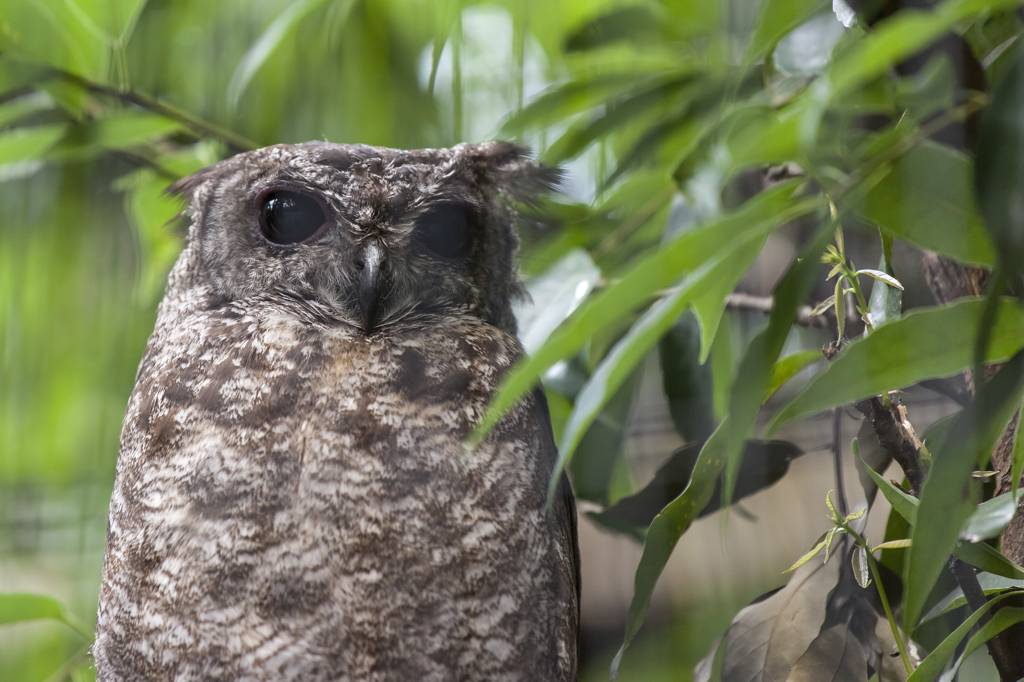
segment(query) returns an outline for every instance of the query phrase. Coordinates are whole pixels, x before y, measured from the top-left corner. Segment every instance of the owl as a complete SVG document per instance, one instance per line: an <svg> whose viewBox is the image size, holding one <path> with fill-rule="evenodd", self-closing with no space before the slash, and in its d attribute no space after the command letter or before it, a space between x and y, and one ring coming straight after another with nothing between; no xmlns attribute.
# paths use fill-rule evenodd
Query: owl
<svg viewBox="0 0 1024 682"><path fill-rule="evenodd" d="M273 146L232 157L180 181L170 189L188 201L189 238L169 280L126 412L110 510L94 652L99 681L572 680L576 675L580 580L574 502L565 477L551 506L545 493L557 454L543 392L528 395L474 451L464 445L507 369L522 356L510 302L524 293L515 259L517 208L556 185L559 172L530 160L520 146L495 142L417 151L322 143Z"/></svg>

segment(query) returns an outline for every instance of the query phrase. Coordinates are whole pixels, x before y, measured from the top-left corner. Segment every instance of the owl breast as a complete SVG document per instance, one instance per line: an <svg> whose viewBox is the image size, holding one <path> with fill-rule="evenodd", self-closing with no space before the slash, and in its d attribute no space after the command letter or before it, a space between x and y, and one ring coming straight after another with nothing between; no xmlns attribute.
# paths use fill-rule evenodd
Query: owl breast
<svg viewBox="0 0 1024 682"><path fill-rule="evenodd" d="M555 454L547 421L535 400L524 401L474 453L464 450L464 439L483 411L501 376L521 353L513 337L477 321L448 318L369 337L260 305L187 310L167 301L142 365L126 418L113 497L95 651L101 680L163 680L564 679L575 675L575 650L560 633L575 622L575 595L564 517L545 511L545 490Z"/></svg>

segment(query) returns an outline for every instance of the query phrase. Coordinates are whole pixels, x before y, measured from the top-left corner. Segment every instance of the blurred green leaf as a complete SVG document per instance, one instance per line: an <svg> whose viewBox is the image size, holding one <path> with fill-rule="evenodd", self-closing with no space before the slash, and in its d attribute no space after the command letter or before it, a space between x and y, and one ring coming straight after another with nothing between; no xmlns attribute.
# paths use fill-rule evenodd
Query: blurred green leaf
<svg viewBox="0 0 1024 682"><path fill-rule="evenodd" d="M575 352L598 331L631 314L633 309L647 301L654 293L671 285L682 275L699 267L724 249L732 249L740 239L764 235L785 222L813 211L821 205L821 198L797 199L793 195L800 183L791 181L765 191L735 211L705 223L703 227L688 232L650 256L639 259L620 280L586 301L548 339L534 355L518 364L507 374L487 410L470 436L469 443L478 443L513 405L534 386L541 374L559 360Z"/></svg>
<svg viewBox="0 0 1024 682"><path fill-rule="evenodd" d="M111 113L82 125L71 126L61 140L48 151L45 158L65 161L88 158L111 149L125 149L152 142L184 129L182 124L177 121L139 109L123 109Z"/></svg>
<svg viewBox="0 0 1024 682"><path fill-rule="evenodd" d="M750 341L741 360L730 397L730 411L726 421L731 422L723 482L723 504L727 506L731 504L741 456L743 439L747 438L755 418L769 389L773 367L796 319L798 308L807 297L820 274L820 255L831 240L832 230L826 226L819 228L816 238L804 247L796 261L789 266L773 293L774 303L766 328Z"/></svg>
<svg viewBox="0 0 1024 682"><path fill-rule="evenodd" d="M866 219L879 225L898 237L926 249L933 250L962 262L989 265L995 263L995 252L976 210L972 191L971 164L969 157L948 147L925 140L898 159L865 197L860 209Z"/></svg>
<svg viewBox="0 0 1024 682"><path fill-rule="evenodd" d="M717 262L704 265L687 278L676 291L657 302L635 323L601 363L577 396L573 412L559 448L559 458L554 468L549 486L549 497L554 495L563 469L574 453L582 437L604 405L647 353L664 335L686 309L693 304L701 319L716 325L725 305L725 298L761 249L765 237L755 236L739 243L734 249L724 254Z"/></svg>
<svg viewBox="0 0 1024 682"><path fill-rule="evenodd" d="M275 19L246 53L238 64L227 87L227 102L230 109L236 109L242 96L255 76L280 47L283 42L294 32L304 19L332 0L299 0L286 6L279 16ZM342 16L346 17L357 0L341 0L344 4Z"/></svg>
<svg viewBox="0 0 1024 682"><path fill-rule="evenodd" d="M506 138L513 137L531 129L542 128L565 121L576 115L587 111L622 94L624 90L635 88L639 76L635 73L621 73L598 74L588 78L575 79L547 91L521 110L514 112L501 128L499 137Z"/></svg>
<svg viewBox="0 0 1024 682"><path fill-rule="evenodd" d="M981 115L976 146L976 172L974 185L980 208L985 218L984 224L996 247L999 259L1006 269L1006 276L1017 274L1024 270L1024 161L1024 119L1021 114L1024 109L1024 51L1018 47L1012 65L993 89L990 102Z"/></svg>
<svg viewBox="0 0 1024 682"><path fill-rule="evenodd" d="M957 438L947 440L935 454L929 475L922 489L917 524L913 526L912 544L907 557L903 616L906 630L912 630L921 615L925 601L956 543L961 528L974 512L979 494L978 485L971 480L971 473L983 459L987 459L1024 394L1024 352L1018 352L993 378L979 388L974 400L958 414L950 428ZM968 495L963 494L967 485Z"/></svg>
<svg viewBox="0 0 1024 682"><path fill-rule="evenodd" d="M143 8L146 4L146 0L64 0L67 6L75 18L88 30L102 36L109 42L126 41L133 29Z"/></svg>
<svg viewBox="0 0 1024 682"><path fill-rule="evenodd" d="M92 639L92 633L74 617L68 613L66 607L59 601L49 596L29 593L0 593L0 625L43 619L57 620L67 625L87 639Z"/></svg>
<svg viewBox="0 0 1024 682"><path fill-rule="evenodd" d="M985 303L980 299L962 299L950 305L919 309L881 327L868 336L855 340L799 395L780 411L765 432L771 434L785 423L831 408L908 386L924 379L953 375L970 366L973 360L975 334ZM1024 313L1012 298L1002 300L986 362L999 362L1007 359L1024 346Z"/></svg>
<svg viewBox="0 0 1024 682"><path fill-rule="evenodd" d="M748 60L759 56L769 49L785 35L812 16L828 7L826 0L766 0L761 11L761 19L748 48Z"/></svg>
<svg viewBox="0 0 1024 682"><path fill-rule="evenodd" d="M22 128L17 128L8 132L0 133L0 168L7 165L37 159L63 136L67 127L62 124L53 124Z"/></svg>
<svg viewBox="0 0 1024 682"><path fill-rule="evenodd" d="M532 301L517 305L515 310L522 344L527 353L534 353L558 326L572 313L593 289L602 274L585 250L577 248L572 250L542 274L530 279L525 285Z"/></svg>

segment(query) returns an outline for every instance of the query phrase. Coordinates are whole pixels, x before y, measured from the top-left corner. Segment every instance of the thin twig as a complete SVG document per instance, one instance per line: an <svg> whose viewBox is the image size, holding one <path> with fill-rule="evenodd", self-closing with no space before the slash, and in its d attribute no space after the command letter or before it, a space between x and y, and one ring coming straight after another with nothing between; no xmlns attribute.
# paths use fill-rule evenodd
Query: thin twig
<svg viewBox="0 0 1024 682"><path fill-rule="evenodd" d="M841 515L845 517L849 515L849 507L846 496L842 460L842 431L841 427L842 411L838 408L833 408L833 432L832 449L835 481L838 509Z"/></svg>
<svg viewBox="0 0 1024 682"><path fill-rule="evenodd" d="M51 75L74 84L90 92L118 99L158 114L178 121L199 135L219 138L236 151L245 151L257 148L258 144L232 131L199 118L183 110L160 101L153 97L131 90L124 91L92 81L75 74L59 69L50 69Z"/></svg>

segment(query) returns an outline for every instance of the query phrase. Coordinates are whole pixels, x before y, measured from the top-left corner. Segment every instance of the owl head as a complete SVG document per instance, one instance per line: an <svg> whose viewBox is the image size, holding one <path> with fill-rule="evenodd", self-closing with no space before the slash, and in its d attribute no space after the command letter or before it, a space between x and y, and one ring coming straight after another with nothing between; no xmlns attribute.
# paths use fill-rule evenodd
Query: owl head
<svg viewBox="0 0 1024 682"><path fill-rule="evenodd" d="M510 143L462 144L452 148L405 151L375 147L314 142L296 145L278 145L240 154L176 182L168 191L186 198L191 225L186 253L188 277L172 280L172 288L204 285L216 302L285 298L307 307L320 317L350 325L368 336L398 324L443 315L471 316L515 334L511 301L524 293L515 256L518 247L516 206L529 203L558 184L559 172L529 159L524 149Z"/></svg>

